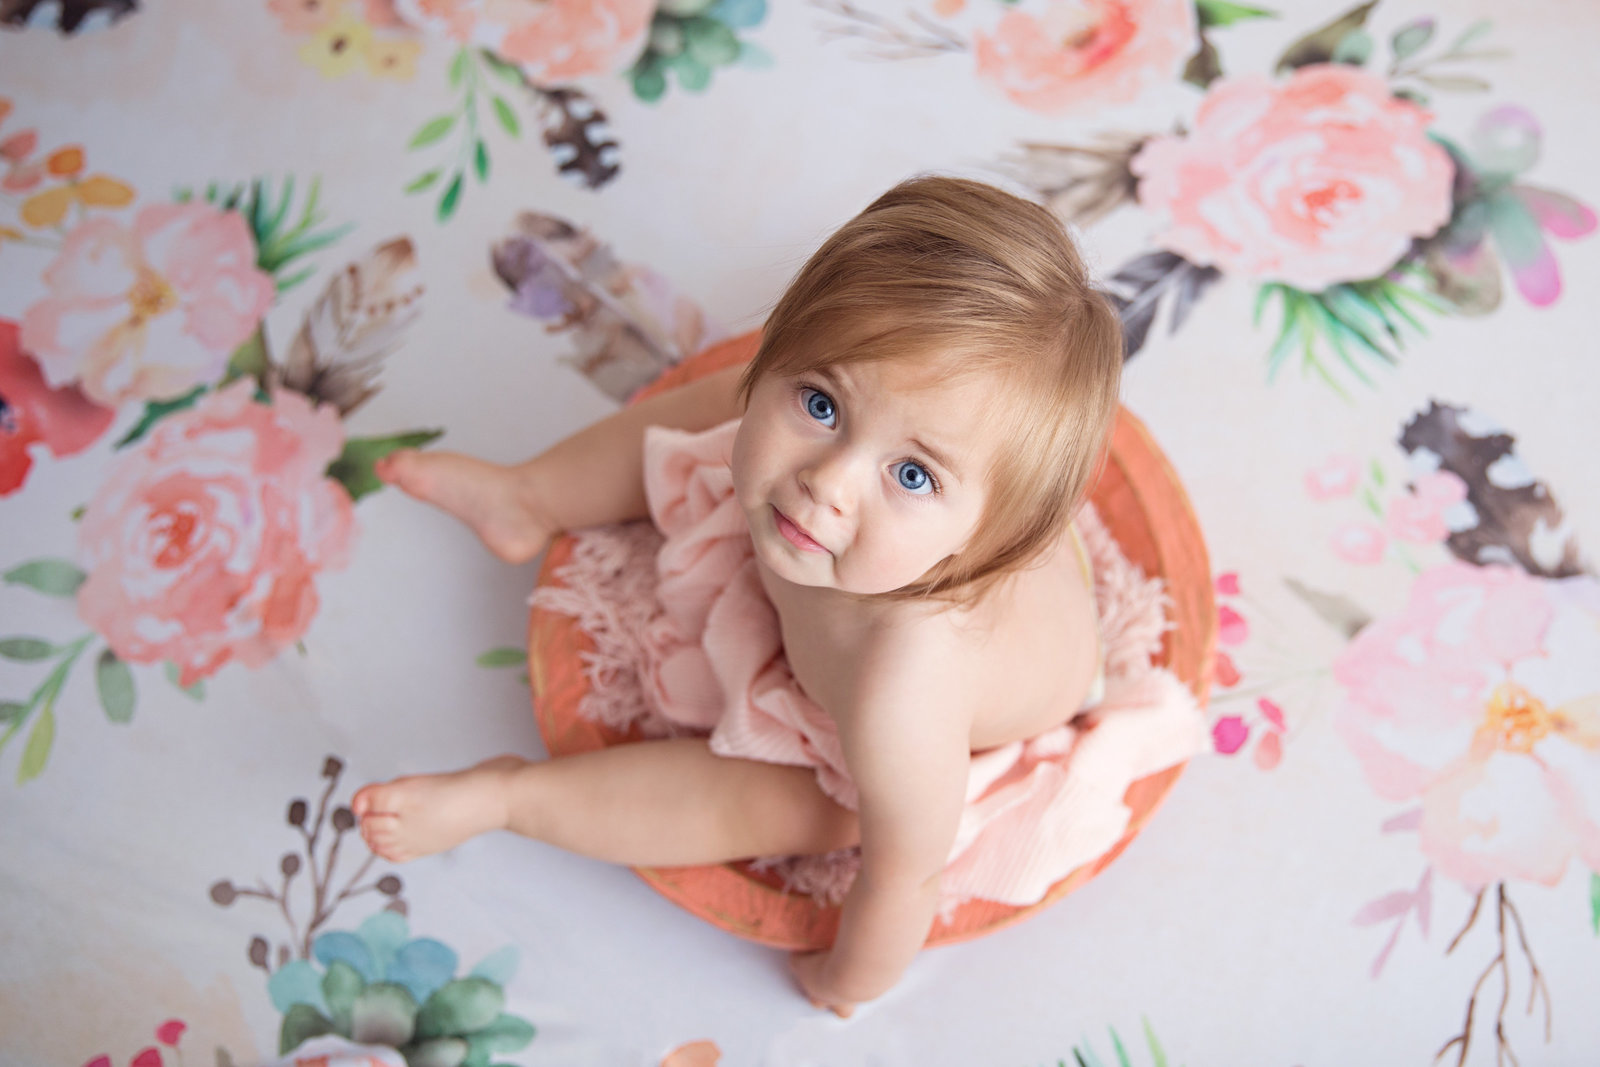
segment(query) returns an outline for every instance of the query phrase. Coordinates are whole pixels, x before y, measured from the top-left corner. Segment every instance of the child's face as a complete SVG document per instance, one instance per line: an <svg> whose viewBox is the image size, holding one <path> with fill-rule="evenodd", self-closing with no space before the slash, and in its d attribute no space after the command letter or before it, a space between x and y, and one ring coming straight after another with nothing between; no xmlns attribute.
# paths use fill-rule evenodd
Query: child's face
<svg viewBox="0 0 1600 1067"><path fill-rule="evenodd" d="M996 399L993 388L967 375L941 381L926 368L886 361L839 366L794 378L768 374L756 383L735 442L732 465L736 496L750 526L758 558L779 577L797 584L861 594L878 594L909 584L965 545L981 516L995 443L982 415Z"/></svg>

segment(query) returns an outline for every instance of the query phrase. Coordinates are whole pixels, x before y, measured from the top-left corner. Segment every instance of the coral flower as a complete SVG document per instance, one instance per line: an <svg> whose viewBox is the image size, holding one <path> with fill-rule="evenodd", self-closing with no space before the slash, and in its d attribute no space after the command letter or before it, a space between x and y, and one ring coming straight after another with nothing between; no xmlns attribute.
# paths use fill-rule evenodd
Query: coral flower
<svg viewBox="0 0 1600 1067"><path fill-rule="evenodd" d="M131 227L109 218L87 220L69 233L58 257L43 273L52 295L28 308L21 322L22 341L54 386L78 380L89 399L112 406L129 399L169 399L220 377L230 354L254 331L275 296L273 279L255 267L255 243L241 216L203 204L152 205L139 211Z"/></svg>
<svg viewBox="0 0 1600 1067"><path fill-rule="evenodd" d="M1366 626L1334 663L1333 674L1346 693L1336 724L1376 792L1387 801L1420 801L1420 846L1436 870L1474 889L1508 877L1556 885L1574 857L1590 869L1600 869L1600 582L1589 576L1557 580L1536 578L1509 566L1478 567L1454 561L1419 575L1402 612Z"/></svg>
<svg viewBox="0 0 1600 1067"><path fill-rule="evenodd" d="M1259 75L1217 81L1208 93L1188 135L1152 138L1131 163L1140 180L1137 199L1159 219L1158 243L1194 262L1257 280L1282 282L1309 291L1381 275L1405 253L1414 238L1431 235L1450 218L1454 166L1445 150L1426 136L1430 113L1395 97L1380 76L1338 63L1302 67L1281 85Z"/></svg>
<svg viewBox="0 0 1600 1067"><path fill-rule="evenodd" d="M85 512L79 531L80 554L88 577L78 591L78 611L123 660L142 663L166 661L178 666L182 686L210 675L231 659L258 668L304 634L317 610L316 575L345 566L354 533L353 509L347 492L324 473L343 448L343 430L333 407L315 408L299 393L279 392L270 405L254 402L255 381L243 378L185 411L165 418L137 448L121 456Z"/></svg>
<svg viewBox="0 0 1600 1067"><path fill-rule="evenodd" d="M1149 85L1172 82L1180 74L1198 39L1193 6L1188 0L1049 0L1032 6L1024 4L1007 11L991 34L977 33L973 38L979 76L998 85L1011 100L1028 109L1053 115L1134 101Z"/></svg>
<svg viewBox="0 0 1600 1067"><path fill-rule="evenodd" d="M396 0L395 11L401 18L424 29L488 49L522 68L530 80L539 85L558 85L586 75L610 73L626 68L641 52L657 4L653 0Z"/></svg>
<svg viewBox="0 0 1600 1067"><path fill-rule="evenodd" d="M111 424L114 410L91 403L75 385L52 389L44 379L33 359L20 349L17 324L0 319L0 496L14 491L22 485L33 462L28 449L38 442L60 457L80 452L101 436Z"/></svg>

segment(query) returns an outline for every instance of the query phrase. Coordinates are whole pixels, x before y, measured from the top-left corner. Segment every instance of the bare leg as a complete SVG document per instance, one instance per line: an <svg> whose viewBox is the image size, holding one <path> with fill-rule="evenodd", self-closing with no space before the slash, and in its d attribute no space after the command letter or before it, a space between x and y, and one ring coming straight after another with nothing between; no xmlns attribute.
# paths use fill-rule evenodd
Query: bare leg
<svg viewBox="0 0 1600 1067"><path fill-rule="evenodd" d="M810 769L715 756L702 738L640 742L536 763L505 756L454 774L415 776L362 788L351 801L369 847L388 860L405 861L446 849L480 833L503 828L593 858L633 865L666 866L712 863L764 855L820 853L858 843L857 816L822 794Z"/></svg>
<svg viewBox="0 0 1600 1067"><path fill-rule="evenodd" d="M470 526L492 552L507 562L524 563L542 551L555 532L537 499L529 465L505 466L455 453L402 450L389 455L374 465L379 478L416 498L440 508Z"/></svg>

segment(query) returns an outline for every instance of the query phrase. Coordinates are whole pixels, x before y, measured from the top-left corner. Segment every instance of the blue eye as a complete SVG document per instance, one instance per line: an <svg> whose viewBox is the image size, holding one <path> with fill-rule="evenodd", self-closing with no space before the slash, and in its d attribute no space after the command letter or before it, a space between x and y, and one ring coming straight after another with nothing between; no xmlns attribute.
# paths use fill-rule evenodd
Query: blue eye
<svg viewBox="0 0 1600 1067"><path fill-rule="evenodd" d="M904 461L896 465L895 474L897 483L904 489L912 493L922 495L933 492L935 488L931 474L919 464L913 461Z"/></svg>
<svg viewBox="0 0 1600 1067"><path fill-rule="evenodd" d="M831 427L836 420L837 414L834 402L825 394L813 389L807 388L802 390L802 399L807 413L814 419Z"/></svg>

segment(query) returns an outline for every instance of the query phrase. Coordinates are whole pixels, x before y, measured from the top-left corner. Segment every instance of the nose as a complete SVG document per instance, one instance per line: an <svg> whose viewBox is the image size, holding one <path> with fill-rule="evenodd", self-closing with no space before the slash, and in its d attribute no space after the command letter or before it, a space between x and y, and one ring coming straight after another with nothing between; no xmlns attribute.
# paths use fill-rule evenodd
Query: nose
<svg viewBox="0 0 1600 1067"><path fill-rule="evenodd" d="M820 451L799 472L798 479L802 488L817 505L842 515L848 510L856 460L849 449L835 446Z"/></svg>

